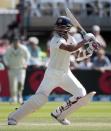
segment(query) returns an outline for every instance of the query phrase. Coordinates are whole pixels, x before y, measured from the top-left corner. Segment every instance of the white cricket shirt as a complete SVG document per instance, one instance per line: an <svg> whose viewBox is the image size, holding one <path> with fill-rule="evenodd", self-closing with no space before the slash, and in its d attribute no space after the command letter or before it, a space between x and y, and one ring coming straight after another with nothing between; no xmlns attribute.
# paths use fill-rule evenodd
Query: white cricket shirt
<svg viewBox="0 0 111 131"><path fill-rule="evenodd" d="M5 64L11 68L9 69L17 69L22 68L26 66L28 61L30 57L30 55L26 47L25 46L20 44L18 48L16 49L13 48L13 46L10 47L5 54L4 57Z"/></svg>
<svg viewBox="0 0 111 131"><path fill-rule="evenodd" d="M48 68L59 70L66 71L68 71L70 62L70 56L71 52L64 50L59 48L61 44L72 44L76 46L77 44L75 40L72 36L69 35L68 38L67 42L64 38L63 38L56 34L55 34L52 39L50 43L50 59L49 63Z"/></svg>

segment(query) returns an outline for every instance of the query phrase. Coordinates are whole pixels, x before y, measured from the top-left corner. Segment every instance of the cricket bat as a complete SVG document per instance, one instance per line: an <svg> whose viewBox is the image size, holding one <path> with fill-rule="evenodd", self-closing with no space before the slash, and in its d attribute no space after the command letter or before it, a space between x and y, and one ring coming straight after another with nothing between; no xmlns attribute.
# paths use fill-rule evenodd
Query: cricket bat
<svg viewBox="0 0 111 131"><path fill-rule="evenodd" d="M85 35L87 33L84 29L80 24L73 14L72 13L68 8L65 9L68 19L69 17L73 25L81 30L82 35Z"/></svg>
<svg viewBox="0 0 111 131"><path fill-rule="evenodd" d="M83 38L86 33L87 33L84 29L80 24L73 14L72 13L68 8L65 9L67 17L69 18L74 26L80 29L81 33L83 36ZM76 57L76 61L81 61L85 59L90 57L92 54L85 55L84 50L83 52L83 56L81 57L79 52L78 57L77 59Z"/></svg>

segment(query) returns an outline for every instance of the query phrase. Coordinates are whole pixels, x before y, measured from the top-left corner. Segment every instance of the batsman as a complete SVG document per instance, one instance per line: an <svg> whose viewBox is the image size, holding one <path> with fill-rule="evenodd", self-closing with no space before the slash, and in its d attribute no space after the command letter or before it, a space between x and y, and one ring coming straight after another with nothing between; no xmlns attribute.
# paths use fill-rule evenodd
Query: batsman
<svg viewBox="0 0 111 131"><path fill-rule="evenodd" d="M41 107L48 101L48 97L51 92L54 88L59 86L60 87L71 94L72 94L72 97L62 105L53 111L51 112L51 116L55 119L60 123L64 125L68 125L71 123L70 122L66 117L81 107L86 105L87 104L88 104L91 99L95 94L95 92L94 91L87 94L85 89L83 86L72 73L69 67L70 61L70 57L71 53L78 51L81 47L84 47L88 42L89 46L88 47L84 49L86 54L85 55L86 57L91 55L93 51L97 50L97 48L99 44L95 38L92 33L85 33L84 38L81 42L77 43L76 42L73 37L68 34L70 30L73 25L71 21L68 17L64 16L61 16L57 18L57 19L54 26L54 34L51 40L50 45L50 61L47 68L43 79L38 89L35 94L28 99L22 106L8 116L8 125L15 125L23 118L27 115L37 110Z"/></svg>

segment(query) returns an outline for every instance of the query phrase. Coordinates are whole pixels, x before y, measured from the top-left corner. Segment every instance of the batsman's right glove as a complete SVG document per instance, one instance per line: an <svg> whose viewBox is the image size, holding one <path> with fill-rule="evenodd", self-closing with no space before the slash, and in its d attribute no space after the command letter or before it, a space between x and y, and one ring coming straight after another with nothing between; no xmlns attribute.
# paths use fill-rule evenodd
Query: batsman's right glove
<svg viewBox="0 0 111 131"><path fill-rule="evenodd" d="M99 42L96 40L95 36L91 33L87 33L84 37L85 40L89 42L86 43L89 45L86 49L88 53L92 54L93 52L98 50L101 46Z"/></svg>

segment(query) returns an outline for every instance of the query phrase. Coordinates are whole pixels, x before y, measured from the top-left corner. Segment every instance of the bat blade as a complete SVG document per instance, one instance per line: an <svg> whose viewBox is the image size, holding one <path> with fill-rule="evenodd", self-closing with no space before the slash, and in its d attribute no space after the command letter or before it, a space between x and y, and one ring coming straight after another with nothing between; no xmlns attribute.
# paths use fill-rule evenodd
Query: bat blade
<svg viewBox="0 0 111 131"><path fill-rule="evenodd" d="M84 29L77 20L72 13L67 7L66 10L65 9L68 19L69 17L71 21L74 26L79 28L81 30L83 34L86 34L86 31Z"/></svg>

